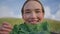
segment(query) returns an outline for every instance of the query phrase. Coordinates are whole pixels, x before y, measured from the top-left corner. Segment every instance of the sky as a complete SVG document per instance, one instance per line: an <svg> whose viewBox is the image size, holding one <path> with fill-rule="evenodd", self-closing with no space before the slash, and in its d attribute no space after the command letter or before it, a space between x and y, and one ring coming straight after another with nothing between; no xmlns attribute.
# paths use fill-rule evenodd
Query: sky
<svg viewBox="0 0 60 34"><path fill-rule="evenodd" d="M21 9L23 5L26 0L0 0L0 18L9 17L18 18L22 18L21 13ZM54 19L55 20L59 20L60 22L60 0L39 0L43 5L45 11L45 15L44 18Z"/></svg>

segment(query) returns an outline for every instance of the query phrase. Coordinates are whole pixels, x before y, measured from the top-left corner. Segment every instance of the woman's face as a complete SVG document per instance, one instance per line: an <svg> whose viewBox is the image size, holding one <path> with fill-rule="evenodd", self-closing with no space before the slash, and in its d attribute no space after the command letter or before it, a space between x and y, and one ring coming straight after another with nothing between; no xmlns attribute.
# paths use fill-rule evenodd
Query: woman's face
<svg viewBox="0 0 60 34"><path fill-rule="evenodd" d="M44 15L42 11L42 7L41 6L38 2L34 1L29 1L24 7L23 11L24 11L22 16L25 22L28 23L34 24L41 23L43 21Z"/></svg>

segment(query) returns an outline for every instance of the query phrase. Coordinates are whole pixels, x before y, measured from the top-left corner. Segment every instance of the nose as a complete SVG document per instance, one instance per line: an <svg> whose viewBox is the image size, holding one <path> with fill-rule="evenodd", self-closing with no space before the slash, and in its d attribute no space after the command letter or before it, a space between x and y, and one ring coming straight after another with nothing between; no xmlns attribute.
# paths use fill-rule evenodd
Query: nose
<svg viewBox="0 0 60 34"><path fill-rule="evenodd" d="M31 18L35 19L36 18L37 18L36 12L35 14L34 11L31 15Z"/></svg>

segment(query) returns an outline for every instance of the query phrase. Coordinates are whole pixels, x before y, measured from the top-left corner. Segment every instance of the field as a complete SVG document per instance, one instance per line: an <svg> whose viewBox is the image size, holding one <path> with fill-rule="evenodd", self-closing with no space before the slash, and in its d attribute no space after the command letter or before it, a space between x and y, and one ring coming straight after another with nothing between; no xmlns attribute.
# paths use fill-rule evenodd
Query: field
<svg viewBox="0 0 60 34"><path fill-rule="evenodd" d="M47 21L49 25L48 30L54 32L60 32L60 21L53 20L49 19L44 19L44 21ZM13 26L15 24L20 24L24 22L21 18L0 18L0 25L5 21L9 23Z"/></svg>

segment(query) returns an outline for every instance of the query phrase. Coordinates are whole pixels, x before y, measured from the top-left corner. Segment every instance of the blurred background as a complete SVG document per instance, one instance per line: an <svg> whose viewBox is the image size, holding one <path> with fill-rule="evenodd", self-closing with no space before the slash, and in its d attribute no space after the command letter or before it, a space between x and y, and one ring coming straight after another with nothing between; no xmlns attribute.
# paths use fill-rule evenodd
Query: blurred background
<svg viewBox="0 0 60 34"><path fill-rule="evenodd" d="M12 24L12 26L15 24L19 24L23 23L21 12L22 5L23 5L26 0L0 0L0 25L1 25L3 21L7 21L7 22ZM45 10L45 14L44 18L46 18L43 20L48 21L49 27L48 27L50 31L56 32L60 32L60 0L40 0L38 1L42 1L41 2L43 5Z"/></svg>

